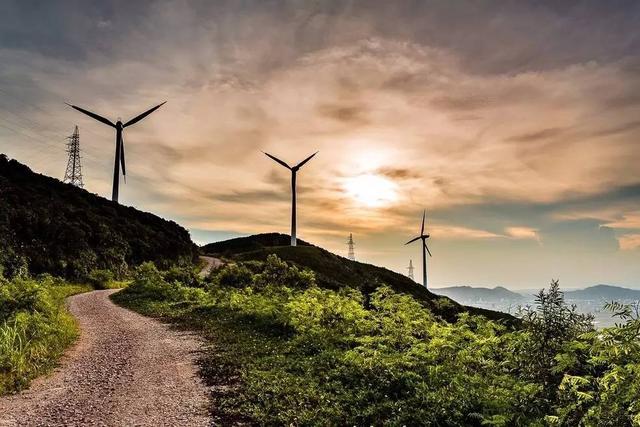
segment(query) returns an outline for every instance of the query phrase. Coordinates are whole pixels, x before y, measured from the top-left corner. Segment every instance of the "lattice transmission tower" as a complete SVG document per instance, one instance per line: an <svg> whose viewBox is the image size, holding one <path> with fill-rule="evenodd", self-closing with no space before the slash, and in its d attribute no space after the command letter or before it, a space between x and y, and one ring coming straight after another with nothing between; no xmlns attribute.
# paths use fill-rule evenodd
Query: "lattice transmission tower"
<svg viewBox="0 0 640 427"><path fill-rule="evenodd" d="M349 238L347 242L348 246L348 259L354 261L355 261L355 256L354 249L355 243L354 243L352 234L351 232Z"/></svg>
<svg viewBox="0 0 640 427"><path fill-rule="evenodd" d="M83 187L82 170L81 166L80 145L78 126L75 126L74 133L68 137L69 141L67 144L68 161L63 182L68 183L81 188Z"/></svg>
<svg viewBox="0 0 640 427"><path fill-rule="evenodd" d="M412 261L411 259L409 265L407 269L408 269L408 277L412 280L414 280L414 267L412 263Z"/></svg>

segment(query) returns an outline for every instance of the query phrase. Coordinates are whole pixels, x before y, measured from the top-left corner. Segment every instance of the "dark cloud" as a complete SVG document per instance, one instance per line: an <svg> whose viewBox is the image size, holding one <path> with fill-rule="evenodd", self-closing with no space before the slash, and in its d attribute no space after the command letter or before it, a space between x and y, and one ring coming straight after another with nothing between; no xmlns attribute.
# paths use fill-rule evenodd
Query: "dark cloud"
<svg viewBox="0 0 640 427"><path fill-rule="evenodd" d="M640 129L640 121L632 121L615 127L603 129L601 130L592 132L591 135L597 137L603 137L608 136L615 135L628 132L635 130Z"/></svg>
<svg viewBox="0 0 640 427"><path fill-rule="evenodd" d="M480 109L487 106L489 100L485 96L479 95L470 95L466 96L443 96L435 98L431 101L434 106L440 108L447 110L460 111L471 111Z"/></svg>
<svg viewBox="0 0 640 427"><path fill-rule="evenodd" d="M636 107L640 105L640 93L629 93L622 95L608 98L603 101L603 107L607 108L616 109L631 107Z"/></svg>
<svg viewBox="0 0 640 427"><path fill-rule="evenodd" d="M270 201L288 201L291 197L290 193L281 191L267 190L250 190L246 191L236 191L225 194L218 194L212 197L219 201L235 203L250 203Z"/></svg>
<svg viewBox="0 0 640 427"><path fill-rule="evenodd" d="M420 173L414 170L406 168L398 168L384 167L376 170L376 173L385 176L394 180L418 179L422 176Z"/></svg>
<svg viewBox="0 0 640 427"><path fill-rule="evenodd" d="M322 104L317 107L317 111L323 116L342 123L354 125L363 125L368 123L366 116L366 110L362 105L336 104Z"/></svg>
<svg viewBox="0 0 640 427"><path fill-rule="evenodd" d="M550 224L537 231L539 235L544 247L550 250L567 251L567 253L584 252L595 252L600 253L615 252L619 250L619 245L613 229L601 225L601 221L584 219L582 220L562 221Z"/></svg>
<svg viewBox="0 0 640 427"><path fill-rule="evenodd" d="M640 184L622 186L593 194L567 194L563 199L550 202L541 202L502 200L498 198L478 197L475 202L446 207L429 209L430 215L440 221L458 225L487 230L497 234L501 234L505 226L523 224L536 228L551 227L555 224L569 224L574 221L558 219L567 216L577 216L576 222L581 223L585 217L591 215L591 213L613 208L631 211L640 204ZM600 226L610 222L604 218L593 217L588 220Z"/></svg>
<svg viewBox="0 0 640 427"><path fill-rule="evenodd" d="M511 142L519 142L524 143L550 139L560 135L566 132L566 128L554 128L549 128L534 132L518 135L506 139Z"/></svg>

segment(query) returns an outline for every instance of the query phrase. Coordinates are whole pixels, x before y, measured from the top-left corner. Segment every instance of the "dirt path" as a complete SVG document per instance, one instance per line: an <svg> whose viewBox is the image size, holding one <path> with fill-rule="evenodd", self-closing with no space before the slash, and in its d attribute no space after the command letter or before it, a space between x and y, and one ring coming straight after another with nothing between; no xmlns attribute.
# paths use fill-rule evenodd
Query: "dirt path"
<svg viewBox="0 0 640 427"><path fill-rule="evenodd" d="M200 277L205 277L214 269L221 267L224 263L220 259L209 256L201 256L199 257L205 264L200 273Z"/></svg>
<svg viewBox="0 0 640 427"><path fill-rule="evenodd" d="M0 426L202 426L210 424L207 411L208 391L199 379L195 362L201 343L192 335L176 331L168 326L115 305L107 298L114 290L92 292L71 297L69 301L70 310L79 322L82 333L77 345L63 358L61 366L50 376L36 380L29 389L15 396L0 398Z"/></svg>

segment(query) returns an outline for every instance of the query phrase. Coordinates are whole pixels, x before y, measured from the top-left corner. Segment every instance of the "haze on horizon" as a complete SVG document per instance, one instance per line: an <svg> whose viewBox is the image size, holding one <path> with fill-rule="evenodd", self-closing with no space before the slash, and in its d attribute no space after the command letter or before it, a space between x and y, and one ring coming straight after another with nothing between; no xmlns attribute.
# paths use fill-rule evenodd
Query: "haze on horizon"
<svg viewBox="0 0 640 427"><path fill-rule="evenodd" d="M252 233L289 230L289 176L260 152L264 150L292 163L319 149L319 154L300 174L298 184L298 237L345 256L347 234L354 233L357 259L405 273L410 257L419 265L419 247L402 245L419 230L422 208L427 209L430 238L429 282L438 287L454 285L505 286L513 289L542 287L557 277L566 288L604 283L640 288L640 1L513 2L497 6L495 2L388 1L163 1L43 2L10 0L0 3L0 151L42 173L61 178L66 164L65 139L79 125L86 190L110 197L114 132L63 105L68 101L112 119L126 119L166 99L165 107L127 132L127 184L120 186L121 203L171 218L190 229L194 241L201 243Z"/></svg>

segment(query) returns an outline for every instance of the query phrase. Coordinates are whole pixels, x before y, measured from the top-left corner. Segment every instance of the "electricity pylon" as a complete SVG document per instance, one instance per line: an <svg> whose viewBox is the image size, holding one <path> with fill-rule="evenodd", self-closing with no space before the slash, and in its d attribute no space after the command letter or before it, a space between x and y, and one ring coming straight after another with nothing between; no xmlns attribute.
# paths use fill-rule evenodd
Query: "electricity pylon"
<svg viewBox="0 0 640 427"><path fill-rule="evenodd" d="M74 132L69 138L68 136L69 141L67 144L67 152L69 155L68 161L63 182L72 184L73 185L82 188L83 186L81 163L80 148L79 133L78 126L75 126Z"/></svg>
<svg viewBox="0 0 640 427"><path fill-rule="evenodd" d="M354 250L355 243L354 243L352 234L351 232L347 243L348 245L348 259L354 261L355 261L355 257Z"/></svg>
<svg viewBox="0 0 640 427"><path fill-rule="evenodd" d="M412 263L412 261L411 259L409 265L407 269L408 269L408 276L411 280L415 280L414 277L414 267Z"/></svg>

